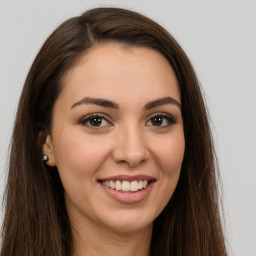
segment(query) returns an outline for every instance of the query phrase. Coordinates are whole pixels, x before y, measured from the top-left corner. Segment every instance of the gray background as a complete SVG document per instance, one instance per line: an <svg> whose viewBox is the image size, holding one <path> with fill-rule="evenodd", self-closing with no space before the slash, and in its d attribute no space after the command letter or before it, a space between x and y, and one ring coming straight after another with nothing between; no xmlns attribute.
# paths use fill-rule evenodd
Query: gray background
<svg viewBox="0 0 256 256"><path fill-rule="evenodd" d="M0 1L0 122L1 126L0 139L0 198L2 198L6 174L7 154L13 123L20 92L30 65L43 42L53 29L64 20L74 15L78 15L85 9L103 5L111 5L129 8L143 13L157 21L171 32L187 53L193 64L201 82L211 116L213 129L223 184L223 197L225 213L225 228L231 255L238 256L256 256L256 223L255 219L256 213L256 161L255 152L256 137L255 104L256 82L256 1L212 0L198 1L194 0L188 1L181 0L177 1L150 1L146 0L134 1L107 0L103 1L20 1Z"/></svg>

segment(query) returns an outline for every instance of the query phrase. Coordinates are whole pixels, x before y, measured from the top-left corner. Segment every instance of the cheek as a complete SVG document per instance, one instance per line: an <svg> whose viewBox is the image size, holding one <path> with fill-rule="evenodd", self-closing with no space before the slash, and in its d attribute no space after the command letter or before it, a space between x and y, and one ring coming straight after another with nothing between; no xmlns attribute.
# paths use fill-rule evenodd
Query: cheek
<svg viewBox="0 0 256 256"><path fill-rule="evenodd" d="M176 136L169 135L157 142L156 141L152 141L154 145L154 151L151 151L154 157L156 168L158 171L158 179L159 183L155 187L157 191L153 200L156 204L155 212L155 216L158 216L168 203L174 192L178 182L185 149L185 143L183 133L181 133Z"/></svg>
<svg viewBox="0 0 256 256"><path fill-rule="evenodd" d="M78 176L80 178L89 174L92 175L94 171L98 168L104 160L109 149L102 145L109 145L101 142L102 140L91 138L93 137L88 136L83 132L79 130L75 130L69 129L68 132L62 131L57 135L55 136L54 147L55 157L56 161L56 165L61 175L62 173L66 173L66 175L74 176Z"/></svg>
<svg viewBox="0 0 256 256"><path fill-rule="evenodd" d="M181 135L177 136L170 137L165 139L162 143L158 143L157 151L158 157L157 157L159 165L161 166L161 169L164 175L172 176L173 175L179 174L181 167L183 159L185 148L185 142L184 138L183 133Z"/></svg>

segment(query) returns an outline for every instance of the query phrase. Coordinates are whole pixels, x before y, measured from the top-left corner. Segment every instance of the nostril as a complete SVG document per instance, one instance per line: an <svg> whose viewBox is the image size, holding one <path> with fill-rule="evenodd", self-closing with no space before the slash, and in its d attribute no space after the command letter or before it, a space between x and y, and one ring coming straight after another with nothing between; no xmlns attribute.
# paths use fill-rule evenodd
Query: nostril
<svg viewBox="0 0 256 256"><path fill-rule="evenodd" d="M115 162L121 164L126 164L133 168L139 165L147 160L149 156L149 154L146 141L145 140L142 132L134 127L129 126L129 130L126 126L126 130L124 131L119 130L120 133L117 136L115 143L113 147L112 155Z"/></svg>

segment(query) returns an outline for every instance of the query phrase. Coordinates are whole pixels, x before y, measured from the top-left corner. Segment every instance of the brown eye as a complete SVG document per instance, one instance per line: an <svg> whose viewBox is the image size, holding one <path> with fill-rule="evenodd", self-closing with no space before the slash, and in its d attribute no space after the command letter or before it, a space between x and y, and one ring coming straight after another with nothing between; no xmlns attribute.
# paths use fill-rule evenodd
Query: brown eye
<svg viewBox="0 0 256 256"><path fill-rule="evenodd" d="M163 120L162 116L156 116L152 118L151 122L153 126L161 126L163 122Z"/></svg>
<svg viewBox="0 0 256 256"><path fill-rule="evenodd" d="M148 126L158 127L162 128L167 127L171 125L176 123L176 121L171 115L163 114L157 114L153 116L152 116L146 124Z"/></svg>
<svg viewBox="0 0 256 256"><path fill-rule="evenodd" d="M111 126L111 124L105 117L98 115L92 114L94 115L90 115L83 118L79 121L79 124L92 128L99 128L104 127Z"/></svg>
<svg viewBox="0 0 256 256"><path fill-rule="evenodd" d="M91 126L98 126L96 127L101 126L102 122L102 118L100 117L93 117L89 119L88 122L89 122Z"/></svg>

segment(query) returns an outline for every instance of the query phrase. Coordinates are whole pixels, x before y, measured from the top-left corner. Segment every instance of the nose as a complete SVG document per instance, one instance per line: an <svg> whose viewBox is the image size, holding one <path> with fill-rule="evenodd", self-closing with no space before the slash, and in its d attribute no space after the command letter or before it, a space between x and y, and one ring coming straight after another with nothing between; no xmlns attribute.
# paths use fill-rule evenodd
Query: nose
<svg viewBox="0 0 256 256"><path fill-rule="evenodd" d="M115 162L120 163L125 163L131 167L136 167L147 160L149 157L149 151L147 147L147 142L143 130L137 127L132 126L122 129L120 128L116 137L116 141L115 145L113 149L113 157Z"/></svg>

